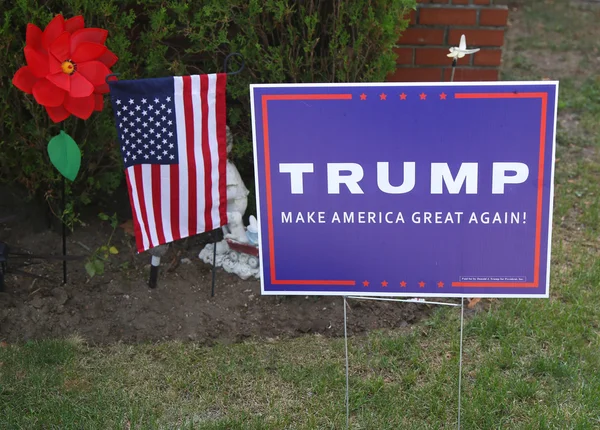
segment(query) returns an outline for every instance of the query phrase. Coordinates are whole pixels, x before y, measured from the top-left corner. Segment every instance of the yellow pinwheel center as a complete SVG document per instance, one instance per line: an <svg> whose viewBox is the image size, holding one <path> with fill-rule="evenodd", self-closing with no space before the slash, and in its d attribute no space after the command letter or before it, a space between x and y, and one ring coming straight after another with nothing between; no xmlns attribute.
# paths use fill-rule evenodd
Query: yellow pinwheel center
<svg viewBox="0 0 600 430"><path fill-rule="evenodd" d="M75 70L75 66L73 62L66 60L68 61L64 61L61 66L63 72L67 74L72 74Z"/></svg>

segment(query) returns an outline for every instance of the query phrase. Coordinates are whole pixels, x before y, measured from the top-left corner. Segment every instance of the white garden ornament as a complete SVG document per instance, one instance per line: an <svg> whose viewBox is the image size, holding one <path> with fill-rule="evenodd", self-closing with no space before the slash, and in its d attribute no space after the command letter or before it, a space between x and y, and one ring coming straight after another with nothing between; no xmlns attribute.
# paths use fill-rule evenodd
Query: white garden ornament
<svg viewBox="0 0 600 430"><path fill-rule="evenodd" d="M207 264L213 264L217 267L221 267L227 272L235 274L244 280L251 278L260 279L260 267L258 243L258 224L255 216L250 216L250 226L244 226L242 219L246 211L249 191L245 185L238 170L231 160L227 158L227 208L228 224L222 227L224 239L215 244L209 243L200 251L199 258ZM227 125L227 153L230 154L233 146L233 136ZM214 264L212 257L216 256ZM216 246L216 252L212 249Z"/></svg>
<svg viewBox="0 0 600 430"><path fill-rule="evenodd" d="M449 47L450 52L447 56L455 59L462 58L466 55L472 54L478 52L481 48L467 49L465 34L461 35L460 43L458 47Z"/></svg>

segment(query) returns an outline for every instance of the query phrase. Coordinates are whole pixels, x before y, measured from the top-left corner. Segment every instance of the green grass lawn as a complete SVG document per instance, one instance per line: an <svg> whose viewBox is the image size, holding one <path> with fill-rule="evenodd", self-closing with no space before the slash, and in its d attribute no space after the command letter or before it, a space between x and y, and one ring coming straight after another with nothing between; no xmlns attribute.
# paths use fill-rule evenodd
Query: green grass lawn
<svg viewBox="0 0 600 430"><path fill-rule="evenodd" d="M597 15L569 6L567 1L536 1L512 15L516 18L507 47L503 79L561 79L557 152L551 290L550 299L517 299L483 300L477 311L465 312L462 421L465 429L600 429L600 90ZM204 347L191 343L89 347L79 339L57 340L0 346L0 429L340 429L345 427L345 368L343 339L308 336L302 338ZM432 317L413 327L350 338L351 429L435 429L456 427L460 308L437 308Z"/></svg>

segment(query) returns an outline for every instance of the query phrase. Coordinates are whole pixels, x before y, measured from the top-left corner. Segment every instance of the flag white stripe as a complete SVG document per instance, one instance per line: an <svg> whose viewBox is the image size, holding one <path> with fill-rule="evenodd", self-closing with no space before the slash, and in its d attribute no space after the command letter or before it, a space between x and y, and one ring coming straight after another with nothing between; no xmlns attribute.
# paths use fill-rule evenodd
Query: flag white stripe
<svg viewBox="0 0 600 430"><path fill-rule="evenodd" d="M219 185L219 156L217 135L216 102L217 74L209 74L208 79L209 85L207 97L208 103L208 135L211 160L212 194L212 202L211 217L215 228L220 225L219 202L220 202Z"/></svg>
<svg viewBox="0 0 600 430"><path fill-rule="evenodd" d="M193 109L194 131L194 140L197 192L197 231L202 233L205 229L205 219L204 215L205 209L205 195L204 197L205 182L204 155L202 151L202 135L203 131L202 114L201 85L200 75L192 75L192 99Z"/></svg>
<svg viewBox="0 0 600 430"><path fill-rule="evenodd" d="M171 186L170 179L171 165L160 165L161 195L161 214L163 230L166 244L173 241L172 227L170 217L171 215L171 207L172 203L171 198Z"/></svg>
<svg viewBox="0 0 600 430"><path fill-rule="evenodd" d="M188 230L188 179L187 156L186 136L185 115L183 92L183 77L174 77L175 108L177 129L179 177L179 225L180 237L184 238L189 236Z"/></svg>
<svg viewBox="0 0 600 430"><path fill-rule="evenodd" d="M138 223L139 223L141 231L142 244L144 249L148 249L149 245L149 241L146 234L145 225L143 218L141 214L141 210L139 202L139 196L137 190L135 174L134 170L134 166L127 167L127 176L130 183L131 189L131 198L133 202Z"/></svg>
<svg viewBox="0 0 600 430"><path fill-rule="evenodd" d="M141 167L142 175L143 197L143 203L145 206L148 224L148 228L152 246L157 246L159 243L154 213L153 195L152 186L152 166L148 164L142 164Z"/></svg>

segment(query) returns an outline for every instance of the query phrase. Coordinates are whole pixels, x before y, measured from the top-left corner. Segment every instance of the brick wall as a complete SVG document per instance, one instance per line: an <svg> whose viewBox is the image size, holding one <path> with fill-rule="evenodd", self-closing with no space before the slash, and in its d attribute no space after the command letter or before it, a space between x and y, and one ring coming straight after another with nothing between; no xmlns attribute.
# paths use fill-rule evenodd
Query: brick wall
<svg viewBox="0 0 600 430"><path fill-rule="evenodd" d="M396 72L388 77L388 81L450 81L452 59L447 56L450 46L458 46L461 35L465 34L468 48L482 48L479 52L458 60L454 81L492 81L498 79L498 69L501 63L504 37L508 16L508 7L500 4L506 0L418 0L417 10L412 12L410 16L411 22L409 28L405 30L396 49L398 56L398 66Z"/></svg>

